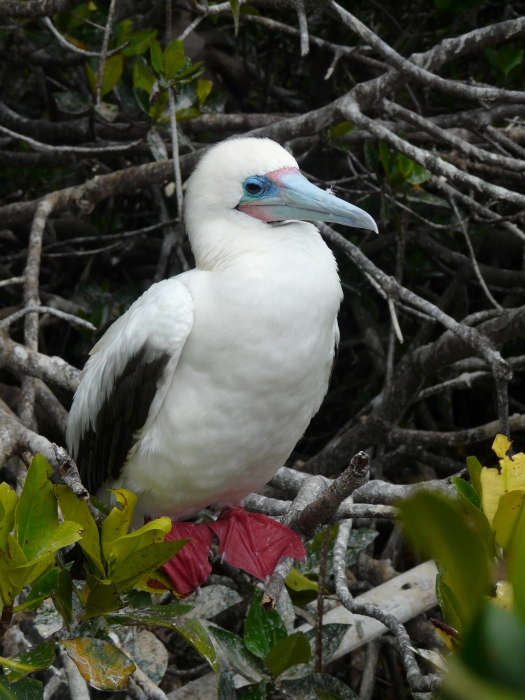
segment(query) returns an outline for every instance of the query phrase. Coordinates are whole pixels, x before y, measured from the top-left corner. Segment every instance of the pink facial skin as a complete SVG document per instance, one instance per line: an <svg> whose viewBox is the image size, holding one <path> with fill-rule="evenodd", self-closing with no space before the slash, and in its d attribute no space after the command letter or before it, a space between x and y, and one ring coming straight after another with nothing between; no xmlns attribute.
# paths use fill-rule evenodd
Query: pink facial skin
<svg viewBox="0 0 525 700"><path fill-rule="evenodd" d="M237 206L239 211L264 222L268 223L274 221L275 219L271 212L262 204L245 204ZM265 177L279 187L284 185L282 176L287 174L300 172L298 168L286 167L266 174Z"/></svg>

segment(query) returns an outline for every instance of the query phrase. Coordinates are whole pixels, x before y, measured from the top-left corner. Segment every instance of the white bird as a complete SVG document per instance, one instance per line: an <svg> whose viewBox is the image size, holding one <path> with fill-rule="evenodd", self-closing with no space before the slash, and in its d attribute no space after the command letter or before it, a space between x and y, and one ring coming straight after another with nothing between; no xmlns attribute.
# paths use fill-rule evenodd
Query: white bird
<svg viewBox="0 0 525 700"><path fill-rule="evenodd" d="M284 148L269 139L237 138L220 143L205 154L187 183L185 221L197 268L151 286L110 328L92 350L73 401L67 432L68 446L90 491L103 498L107 488L127 488L139 496L137 515L154 517L166 515L177 521L187 518L206 506L230 506L269 481L286 460L320 406L326 392L339 336L337 317L342 295L335 258L310 220L321 220L377 231L376 223L366 212L312 185L300 172L296 161Z"/></svg>

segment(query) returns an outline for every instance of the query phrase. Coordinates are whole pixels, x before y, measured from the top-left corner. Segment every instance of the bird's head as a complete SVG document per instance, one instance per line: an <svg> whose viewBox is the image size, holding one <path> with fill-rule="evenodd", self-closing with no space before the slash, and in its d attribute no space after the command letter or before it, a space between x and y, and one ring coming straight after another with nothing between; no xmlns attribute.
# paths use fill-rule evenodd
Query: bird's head
<svg viewBox="0 0 525 700"><path fill-rule="evenodd" d="M361 209L310 183L301 173L295 158L276 142L265 138L234 138L222 142L208 151L201 160L188 182L185 209L185 217L189 235L195 248L201 233L212 225L216 228L225 222L231 230L241 229L259 233L273 222L290 221L324 221L377 232L377 225L371 216Z"/></svg>

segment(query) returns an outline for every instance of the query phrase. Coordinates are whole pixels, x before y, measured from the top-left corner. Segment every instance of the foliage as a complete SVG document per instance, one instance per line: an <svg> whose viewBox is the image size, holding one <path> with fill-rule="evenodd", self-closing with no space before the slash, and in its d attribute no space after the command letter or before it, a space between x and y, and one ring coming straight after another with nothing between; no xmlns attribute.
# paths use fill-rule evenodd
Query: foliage
<svg viewBox="0 0 525 700"><path fill-rule="evenodd" d="M5 482L0 484L0 589L2 607L12 607L16 597L27 584L32 587L23 604L14 608L14 612L38 608L50 597L64 624L58 638L86 681L99 690L113 691L125 689L136 665L114 642L114 631L125 625L153 624L170 628L179 634L216 669L215 651L200 620L183 618L193 607L184 604L152 605L149 593L139 609L133 606L137 591L171 590L169 580L157 569L180 550L188 540L164 541L165 536L171 529L170 518L160 518L128 533L137 499L133 493L123 489L113 491L117 503L98 529L86 501L80 500L67 486L51 484L52 468L42 455L37 454L31 463L19 497ZM15 684L13 692L27 685L27 692L41 697L41 682L28 683L27 674L48 668L55 657L55 637L28 652L0 659L6 681ZM72 580L71 565L65 566L60 549L79 542L85 557L86 581ZM58 524L58 506L64 520ZM5 693L11 692L11 685L4 687Z"/></svg>
<svg viewBox="0 0 525 700"><path fill-rule="evenodd" d="M455 502L431 492L421 492L400 504L406 531L418 549L426 556L435 558L440 567L436 583L438 597L446 626L437 626L437 632L453 654L450 673L446 680L443 698L474 699L481 697L494 700L525 692L525 674L523 664L517 661L525 652L525 461L525 453L510 454L511 443L504 435L498 435L492 446L499 460L500 469L483 467L475 457L467 460L473 486L460 477L452 478L459 497Z"/></svg>

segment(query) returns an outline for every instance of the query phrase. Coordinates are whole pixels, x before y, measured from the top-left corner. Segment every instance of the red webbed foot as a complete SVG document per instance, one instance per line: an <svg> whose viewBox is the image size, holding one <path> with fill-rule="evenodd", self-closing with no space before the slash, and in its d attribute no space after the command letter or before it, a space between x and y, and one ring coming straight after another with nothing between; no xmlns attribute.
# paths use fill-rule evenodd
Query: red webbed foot
<svg viewBox="0 0 525 700"><path fill-rule="evenodd" d="M284 556L289 556L299 560L304 560L306 556L305 548L299 536L294 532L284 525L263 514L248 512L241 506L224 508L217 520L208 524L220 541L219 553L229 564L246 572L264 581L272 574L280 558Z"/></svg>
<svg viewBox="0 0 525 700"><path fill-rule="evenodd" d="M206 523L179 522L173 521L171 532L166 535L165 541L184 539L190 539L174 557L159 568L167 574L177 592L181 595L185 596L190 594L206 581L212 569L209 556L213 538L213 534Z"/></svg>

